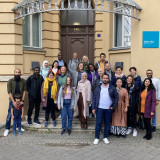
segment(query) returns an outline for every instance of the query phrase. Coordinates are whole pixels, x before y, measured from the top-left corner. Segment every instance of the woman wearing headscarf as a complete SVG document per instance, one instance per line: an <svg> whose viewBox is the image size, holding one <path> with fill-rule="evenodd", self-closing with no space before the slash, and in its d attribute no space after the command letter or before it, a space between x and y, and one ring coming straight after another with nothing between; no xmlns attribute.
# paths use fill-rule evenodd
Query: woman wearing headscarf
<svg viewBox="0 0 160 160"><path fill-rule="evenodd" d="M49 63L46 59L44 62L43 60L43 63L40 69L40 75L43 77L44 81L47 76L50 68L49 67Z"/></svg>
<svg viewBox="0 0 160 160"><path fill-rule="evenodd" d="M85 128L86 129L88 128L87 123L87 118L89 115L89 107L91 96L91 85L89 80L87 80L87 74L85 71L83 74L82 72L81 79L78 83L77 92L77 98L78 102L77 105L76 114L75 114L76 116L79 115L79 119L81 123L81 128Z"/></svg>

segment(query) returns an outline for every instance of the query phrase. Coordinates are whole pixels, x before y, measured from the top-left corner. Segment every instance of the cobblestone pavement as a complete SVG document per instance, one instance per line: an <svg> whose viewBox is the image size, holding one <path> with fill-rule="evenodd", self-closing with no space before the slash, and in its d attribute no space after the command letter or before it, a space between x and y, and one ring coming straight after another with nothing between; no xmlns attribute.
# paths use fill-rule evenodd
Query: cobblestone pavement
<svg viewBox="0 0 160 160"><path fill-rule="evenodd" d="M3 137L4 127L0 131L0 160L51 160L49 159L56 160L84 160L82 159L91 160L93 159L100 160L152 160L150 159L156 160L160 160L160 132L158 132L153 134L153 139L149 141L142 139L146 131L138 131L138 136L134 138L131 134L126 138L117 138L114 136L109 137L110 144L104 144L101 137L99 145L93 145L94 136L94 132L74 132L69 136L66 134L61 136L59 132L56 132L52 130L44 130L38 131L28 130L23 133L23 135L19 135L13 136L11 132L7 137Z"/></svg>

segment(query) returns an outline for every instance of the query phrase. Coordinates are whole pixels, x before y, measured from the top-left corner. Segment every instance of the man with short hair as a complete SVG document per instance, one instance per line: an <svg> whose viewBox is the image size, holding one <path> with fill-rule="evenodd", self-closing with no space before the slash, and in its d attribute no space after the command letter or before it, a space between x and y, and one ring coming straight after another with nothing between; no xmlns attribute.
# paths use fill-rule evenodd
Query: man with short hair
<svg viewBox="0 0 160 160"><path fill-rule="evenodd" d="M116 73L111 70L111 66L110 63L105 63L105 73L109 75L110 82L113 76L114 77L115 74Z"/></svg>
<svg viewBox="0 0 160 160"><path fill-rule="evenodd" d="M96 62L95 67L97 71L99 68L103 68L101 69L105 70L105 63L107 63L109 62L105 60L106 56L105 53L101 53L100 56L100 61Z"/></svg>
<svg viewBox="0 0 160 160"><path fill-rule="evenodd" d="M157 78L153 77L153 71L150 69L149 68L146 72L147 77L151 79L154 86L156 90L156 106L159 104L160 98L160 80ZM157 114L155 114L155 118L152 118L152 132L156 132L156 128ZM154 108L156 109L156 107Z"/></svg>
<svg viewBox="0 0 160 160"><path fill-rule="evenodd" d="M109 84L109 75L105 74L103 74L102 79L103 83L98 86L95 90L94 95L92 109L92 113L95 114L96 112L96 120L95 135L95 139L93 143L94 144L98 144L100 136L101 128L104 119L104 125L105 123L104 130L104 134L103 139L104 143L108 144L109 142L107 138L108 138L110 128L110 124L113 111L113 109L115 109L118 103L118 93L115 87Z"/></svg>
<svg viewBox="0 0 160 160"><path fill-rule="evenodd" d="M23 105L24 103L26 88L26 82L25 80L21 78L21 70L17 68L14 71L14 78L12 78L8 81L7 85L7 89L9 96L9 105L8 114L6 120L6 128L4 132L4 136L7 136L9 132L11 123L11 108L14 106L16 108L18 107L16 102L14 98L15 94L20 94L22 98L21 99L20 105ZM23 131L25 130L21 128L22 132Z"/></svg>
<svg viewBox="0 0 160 160"><path fill-rule="evenodd" d="M41 124L38 119L39 115L41 99L41 86L44 80L42 76L40 74L40 69L39 67L35 67L34 72L34 74L29 77L28 76L27 83L27 88L29 101L28 116L28 120L27 120L29 125L33 124L32 123L32 119L31 118L34 106L35 106L35 110L34 121L35 124Z"/></svg>
<svg viewBox="0 0 160 160"><path fill-rule="evenodd" d="M58 61L57 59L58 63L58 69L59 69L63 66L65 66L67 69L67 63L63 60L61 52L58 54Z"/></svg>

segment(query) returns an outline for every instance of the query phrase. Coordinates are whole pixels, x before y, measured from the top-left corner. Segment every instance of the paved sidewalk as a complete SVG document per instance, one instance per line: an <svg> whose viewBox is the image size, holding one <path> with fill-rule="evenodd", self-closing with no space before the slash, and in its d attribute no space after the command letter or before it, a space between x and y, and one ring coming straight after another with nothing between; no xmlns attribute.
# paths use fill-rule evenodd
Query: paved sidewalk
<svg viewBox="0 0 160 160"><path fill-rule="evenodd" d="M60 132L54 132L50 130L45 130L39 131L35 130L28 130L23 133L23 135L19 135L13 136L12 133L12 129L8 137L3 137L4 128L0 130L0 160L49 160L89 160L93 159L100 160L143 160L160 160L160 132L153 134L153 139L149 141L142 139L146 131L138 131L138 136L134 138L131 134L126 138L117 138L114 136L109 137L110 144L104 144L101 137L99 145L93 145L94 136L94 132L74 132L69 136L66 134L61 137Z"/></svg>

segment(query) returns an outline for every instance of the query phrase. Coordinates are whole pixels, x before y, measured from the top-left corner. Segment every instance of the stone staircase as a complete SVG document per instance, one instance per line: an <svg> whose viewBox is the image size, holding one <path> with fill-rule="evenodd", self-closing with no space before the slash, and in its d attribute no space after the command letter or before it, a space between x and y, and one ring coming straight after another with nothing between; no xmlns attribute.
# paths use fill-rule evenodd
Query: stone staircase
<svg viewBox="0 0 160 160"><path fill-rule="evenodd" d="M56 123L57 123L56 127L53 127L51 118L49 121L49 125L46 127L44 126L45 118L45 111L43 110L41 110L39 116L39 121L42 123L39 125L36 124L28 125L27 120L27 116L25 116L25 118L22 122L22 126L27 129L32 129L45 130L49 129L56 132L57 130L58 132L62 130L62 127L61 118L58 118L60 114L59 110L58 113L56 110ZM93 116L93 118L88 118L88 127L87 131L86 129L81 129L80 124L80 123L79 119L74 117L72 123L72 131L76 131L81 132L85 131L90 132L94 132L95 128L96 120ZM33 117L32 115L32 119L33 121ZM34 114L34 111L33 112Z"/></svg>

